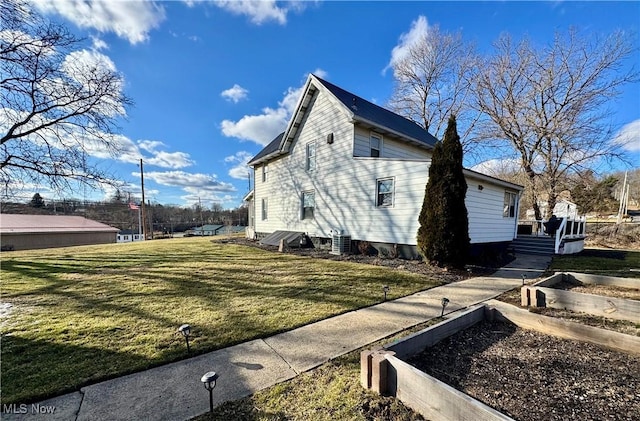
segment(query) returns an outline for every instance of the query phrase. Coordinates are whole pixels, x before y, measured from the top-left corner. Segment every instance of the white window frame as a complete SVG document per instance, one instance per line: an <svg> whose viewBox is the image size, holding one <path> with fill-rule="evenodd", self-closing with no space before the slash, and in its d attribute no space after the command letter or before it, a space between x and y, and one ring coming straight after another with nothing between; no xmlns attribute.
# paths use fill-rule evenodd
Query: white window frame
<svg viewBox="0 0 640 421"><path fill-rule="evenodd" d="M370 132L369 147L369 156L372 157L378 157L382 156L383 141L383 137L381 134L374 132ZM375 138L378 142L377 148L374 147L373 142ZM376 151L376 153L373 152Z"/></svg>
<svg viewBox="0 0 640 421"><path fill-rule="evenodd" d="M268 164L264 164L262 167L262 182L266 182L268 179Z"/></svg>
<svg viewBox="0 0 640 421"><path fill-rule="evenodd" d="M387 177L383 178L376 179L376 192L375 201L376 207L382 207L384 208L389 207L393 207L395 202L395 177ZM386 192L380 192L380 187L382 182L386 182L387 181L391 181L391 187L390 191ZM391 203L387 204L384 203L384 200L381 201L381 195L391 195Z"/></svg>
<svg viewBox="0 0 640 421"><path fill-rule="evenodd" d="M517 204L517 193L509 191L505 191L504 195L503 212L503 218L514 218L516 217L515 213Z"/></svg>
<svg viewBox="0 0 640 421"><path fill-rule="evenodd" d="M317 162L317 150L316 143L317 142L313 141L306 144L306 160L305 167L307 171L315 171Z"/></svg>
<svg viewBox="0 0 640 421"><path fill-rule="evenodd" d="M262 219L263 221L268 219L268 199L266 198L262 198L261 203L261 213Z"/></svg>
<svg viewBox="0 0 640 421"><path fill-rule="evenodd" d="M301 220L309 219L313 219L315 216L315 190L302 191L301 204ZM310 203L304 199L311 198ZM310 204L310 206L305 206L305 204ZM306 210L309 209L309 212Z"/></svg>

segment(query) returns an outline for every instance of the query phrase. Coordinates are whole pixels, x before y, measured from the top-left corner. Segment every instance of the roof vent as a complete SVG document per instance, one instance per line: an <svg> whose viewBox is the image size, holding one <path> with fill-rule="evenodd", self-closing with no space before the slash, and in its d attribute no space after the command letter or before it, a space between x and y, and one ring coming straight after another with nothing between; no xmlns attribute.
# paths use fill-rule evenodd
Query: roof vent
<svg viewBox="0 0 640 421"><path fill-rule="evenodd" d="M354 110L357 110L356 99L356 97L353 97L352 102L352 106L350 107Z"/></svg>

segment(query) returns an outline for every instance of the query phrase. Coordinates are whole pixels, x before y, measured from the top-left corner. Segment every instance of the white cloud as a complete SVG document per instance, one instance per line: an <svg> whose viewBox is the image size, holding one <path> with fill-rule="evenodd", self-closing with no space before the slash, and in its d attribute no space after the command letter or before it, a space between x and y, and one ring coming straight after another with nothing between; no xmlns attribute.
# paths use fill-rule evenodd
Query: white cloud
<svg viewBox="0 0 640 421"><path fill-rule="evenodd" d="M265 146L270 142L279 134L284 131L302 93L304 86L296 88L289 87L284 93L283 99L278 102L278 108L273 108L267 107L262 109L262 114L256 115L246 115L237 121L226 120L222 121L221 125L222 133L228 137L234 137L239 139L252 141L260 145ZM321 69L316 69L316 74L328 75L328 73Z"/></svg>
<svg viewBox="0 0 640 421"><path fill-rule="evenodd" d="M245 116L236 122L225 120L221 122L222 133L228 137L235 137L242 140L249 140L261 145L266 145L285 129L289 116L284 108L275 109L265 108L262 115Z"/></svg>
<svg viewBox="0 0 640 421"><path fill-rule="evenodd" d="M520 171L520 162L516 159L491 159L479 163L470 168L471 170L495 177L510 173L516 173Z"/></svg>
<svg viewBox="0 0 640 421"><path fill-rule="evenodd" d="M249 91L237 84L234 84L233 87L228 89L221 92L221 96L227 100L236 103L244 99L246 99Z"/></svg>
<svg viewBox="0 0 640 421"><path fill-rule="evenodd" d="M640 118L623 126L616 134L613 139L613 142L622 146L626 150L632 152L640 152Z"/></svg>
<svg viewBox="0 0 640 421"><path fill-rule="evenodd" d="M250 168L246 165L253 156L251 153L244 151L240 151L235 154L231 156L225 157L225 162L233 164L235 165L229 170L228 174L233 178L243 180L247 180L247 176L250 172Z"/></svg>
<svg viewBox="0 0 640 421"><path fill-rule="evenodd" d="M425 16L420 15L417 20L413 21L409 31L400 35L399 42L393 49L391 53L391 58L387 66L382 70L384 75L389 68L393 68L400 62L407 57L412 47L416 45L420 40L427 36L429 28L427 20Z"/></svg>
<svg viewBox="0 0 640 421"><path fill-rule="evenodd" d="M320 68L317 68L313 73L313 74L322 79L328 79L329 75L330 74L326 71Z"/></svg>
<svg viewBox="0 0 640 421"><path fill-rule="evenodd" d="M106 50L110 49L107 43L103 40L95 36L90 36L90 37L92 41L92 49L95 51Z"/></svg>
<svg viewBox="0 0 640 421"><path fill-rule="evenodd" d="M75 0L34 0L33 3L41 12L61 15L81 28L94 29L102 33L112 32L134 44L147 40L152 29L157 28L165 18L165 11L163 7L152 1L97 1Z"/></svg>
<svg viewBox="0 0 640 421"><path fill-rule="evenodd" d="M237 190L232 184L219 181L216 175L212 174L193 173L189 173L182 171L171 171L163 172L153 171L149 172L145 171L144 175L146 179L152 180L158 184L166 186L182 188L191 197L211 198L220 193L231 193ZM133 176L139 177L140 173L132 173Z"/></svg>
<svg viewBox="0 0 640 421"><path fill-rule="evenodd" d="M285 24L287 20L288 7L280 7L275 0L218 0L214 3L219 7L232 13L238 15L243 15L249 17L252 23L260 25L265 22L271 21L275 21L280 24Z"/></svg>

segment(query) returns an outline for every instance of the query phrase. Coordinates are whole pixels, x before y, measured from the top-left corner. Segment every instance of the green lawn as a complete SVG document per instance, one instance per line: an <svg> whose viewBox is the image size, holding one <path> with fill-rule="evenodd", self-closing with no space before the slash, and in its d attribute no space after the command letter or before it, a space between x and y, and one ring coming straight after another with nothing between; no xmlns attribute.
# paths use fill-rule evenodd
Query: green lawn
<svg viewBox="0 0 640 421"><path fill-rule="evenodd" d="M390 285L389 299L433 287L438 281L416 275L383 267L325 260L269 252L239 245L214 243L205 238L186 238L148 242L2 253L2 285L0 309L2 313L2 403L22 403L68 392L85 385L186 357L184 339L175 332L179 324L188 323L193 327L192 354L205 352L283 331L337 314L382 301L382 285Z"/></svg>
<svg viewBox="0 0 640 421"><path fill-rule="evenodd" d="M603 249L585 249L580 254L570 255L555 256L549 269L552 272L577 272L598 274L610 276L633 277L640 277L640 251L615 250Z"/></svg>

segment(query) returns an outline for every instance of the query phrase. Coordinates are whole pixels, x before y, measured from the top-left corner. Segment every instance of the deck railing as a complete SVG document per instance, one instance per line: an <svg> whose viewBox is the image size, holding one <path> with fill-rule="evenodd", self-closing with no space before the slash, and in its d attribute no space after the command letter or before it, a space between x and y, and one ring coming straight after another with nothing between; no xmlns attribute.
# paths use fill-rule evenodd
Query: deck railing
<svg viewBox="0 0 640 421"><path fill-rule="evenodd" d="M555 233L555 253L558 253L564 240L578 238L584 238L586 235L586 216L573 216L569 217L558 218L561 222ZM519 221L519 226L526 225L531 225L531 235L536 236L548 236L545 232L545 224L549 220L523 220Z"/></svg>

